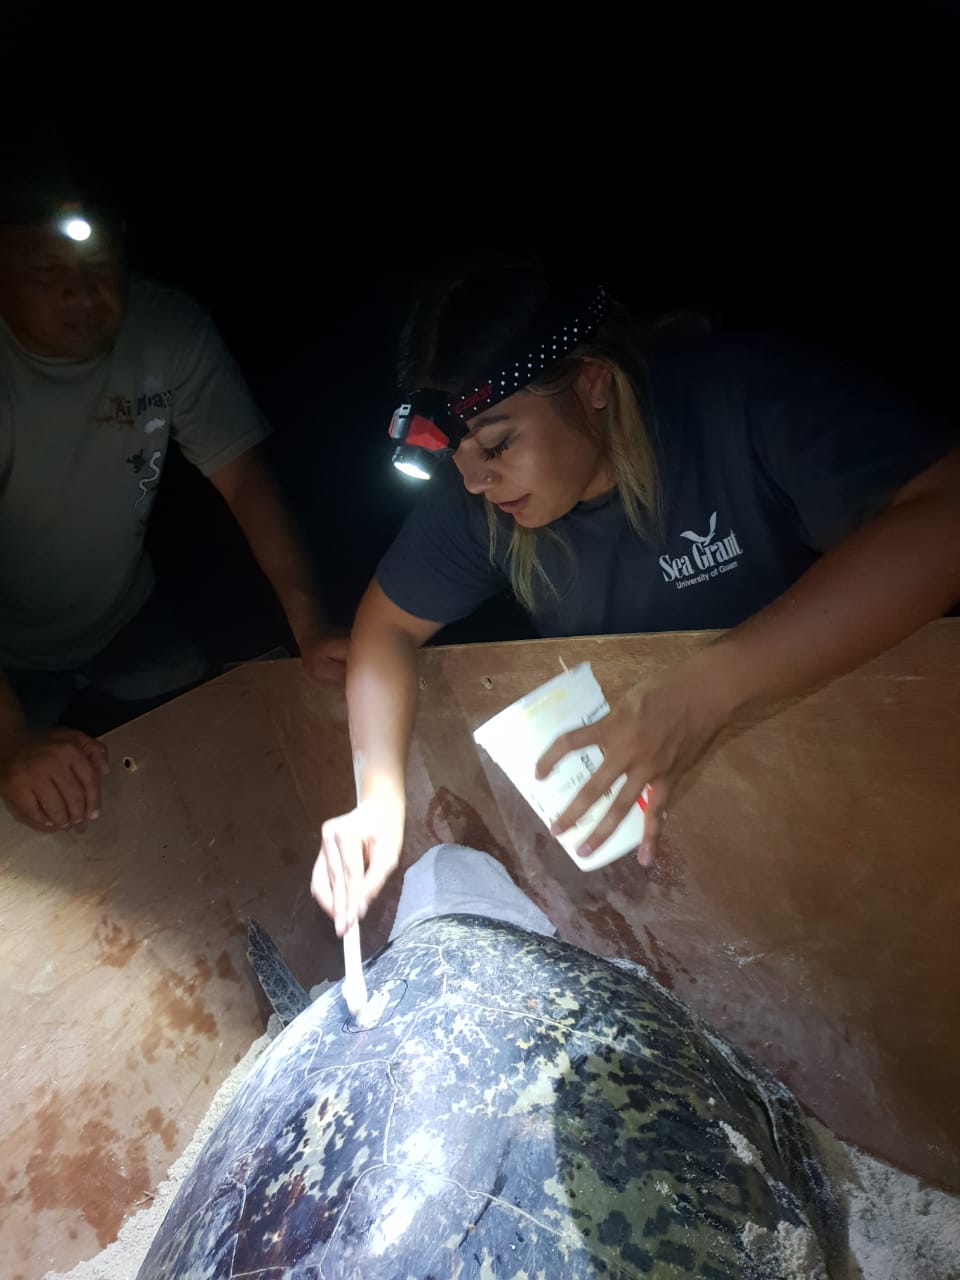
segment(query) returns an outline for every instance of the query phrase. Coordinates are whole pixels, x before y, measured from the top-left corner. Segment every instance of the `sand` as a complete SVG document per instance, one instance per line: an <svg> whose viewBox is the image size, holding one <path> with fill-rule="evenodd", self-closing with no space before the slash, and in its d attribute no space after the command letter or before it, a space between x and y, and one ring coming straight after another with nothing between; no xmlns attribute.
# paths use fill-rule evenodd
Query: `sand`
<svg viewBox="0 0 960 1280"><path fill-rule="evenodd" d="M811 1126L824 1167L840 1193L848 1215L848 1240L854 1265L850 1271L850 1280L943 1280L960 1280L960 1198L933 1188L839 1140L829 1129L811 1120Z"/></svg>

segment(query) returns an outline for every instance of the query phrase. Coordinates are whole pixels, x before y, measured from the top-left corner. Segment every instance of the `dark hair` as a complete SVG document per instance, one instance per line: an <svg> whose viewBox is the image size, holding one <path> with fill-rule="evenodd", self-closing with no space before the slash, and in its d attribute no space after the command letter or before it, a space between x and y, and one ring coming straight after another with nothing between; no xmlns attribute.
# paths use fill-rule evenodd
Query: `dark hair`
<svg viewBox="0 0 960 1280"><path fill-rule="evenodd" d="M478 372L488 367L497 352L522 333L556 290L546 273L534 263L502 263L491 265L468 266L457 273L422 282L401 336L398 357L398 381L402 388L424 387L452 391L463 385Z"/></svg>

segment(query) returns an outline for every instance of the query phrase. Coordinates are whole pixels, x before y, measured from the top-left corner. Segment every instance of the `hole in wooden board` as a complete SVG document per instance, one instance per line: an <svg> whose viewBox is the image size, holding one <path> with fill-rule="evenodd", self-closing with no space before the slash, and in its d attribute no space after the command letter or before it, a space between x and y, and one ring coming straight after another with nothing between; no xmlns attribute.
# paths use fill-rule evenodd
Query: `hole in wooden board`
<svg viewBox="0 0 960 1280"><path fill-rule="evenodd" d="M133 757L127 756L122 757L122 764L125 769L131 772L137 771L138 766L136 761Z"/></svg>
<svg viewBox="0 0 960 1280"><path fill-rule="evenodd" d="M491 678L487 676L488 677L483 677L482 682L485 688L489 690L493 688L493 682Z"/></svg>

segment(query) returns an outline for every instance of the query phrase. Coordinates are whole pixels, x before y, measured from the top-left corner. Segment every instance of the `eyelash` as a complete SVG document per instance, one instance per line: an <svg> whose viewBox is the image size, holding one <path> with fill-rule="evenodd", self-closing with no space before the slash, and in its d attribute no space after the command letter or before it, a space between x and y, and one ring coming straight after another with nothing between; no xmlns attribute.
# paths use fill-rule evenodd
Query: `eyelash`
<svg viewBox="0 0 960 1280"><path fill-rule="evenodd" d="M506 437L494 447L483 449L484 458L489 462L504 453L509 446L510 442L510 438Z"/></svg>

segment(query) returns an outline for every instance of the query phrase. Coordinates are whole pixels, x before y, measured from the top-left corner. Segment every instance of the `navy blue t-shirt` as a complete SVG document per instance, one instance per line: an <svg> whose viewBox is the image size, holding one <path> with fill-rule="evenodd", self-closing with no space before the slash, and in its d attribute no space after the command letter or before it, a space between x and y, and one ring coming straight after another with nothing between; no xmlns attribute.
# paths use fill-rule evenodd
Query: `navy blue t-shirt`
<svg viewBox="0 0 960 1280"><path fill-rule="evenodd" d="M569 555L552 538L540 536L540 559L557 593L539 590L533 621L540 636L562 636L727 628L754 614L784 591L824 552L889 503L896 491L950 448L947 429L846 363L772 337L707 338L661 351L650 358L650 380L662 506L661 528L642 538L630 528L616 491L579 504L551 527L569 547ZM376 570L380 587L397 606L418 617L445 624L464 618L506 586L505 554L513 519L498 512L504 530L491 563L483 498L468 493L452 461L441 465Z"/></svg>

